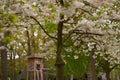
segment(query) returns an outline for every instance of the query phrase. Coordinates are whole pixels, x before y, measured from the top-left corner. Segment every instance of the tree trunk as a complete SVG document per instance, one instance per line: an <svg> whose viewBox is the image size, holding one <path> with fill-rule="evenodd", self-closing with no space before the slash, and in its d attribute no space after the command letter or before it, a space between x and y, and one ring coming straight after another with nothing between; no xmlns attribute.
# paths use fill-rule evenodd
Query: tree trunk
<svg viewBox="0 0 120 80"><path fill-rule="evenodd" d="M63 63L58 63L60 64L56 63L56 80L64 80L64 67Z"/></svg>
<svg viewBox="0 0 120 80"><path fill-rule="evenodd" d="M1 52L1 80L7 80L8 76L7 71L8 70L7 63L8 65L7 58L7 52L6 48L4 48L0 50ZM11 32L9 31L5 31L4 34L4 38L9 37ZM2 46L6 47L7 43L8 42L4 42L2 40L0 46Z"/></svg>
<svg viewBox="0 0 120 80"><path fill-rule="evenodd" d="M90 80L97 80L96 75L96 70L95 63L95 59L93 58L94 54L93 50L90 55Z"/></svg>
<svg viewBox="0 0 120 80"><path fill-rule="evenodd" d="M6 49L2 49L1 52L1 80L7 80L7 53Z"/></svg>
<svg viewBox="0 0 120 80"><path fill-rule="evenodd" d="M109 80L110 80L110 76L111 68L110 70L109 65L105 64L107 65L103 65L105 66L104 69L104 70L106 74L106 79Z"/></svg>
<svg viewBox="0 0 120 80"><path fill-rule="evenodd" d="M62 51L62 31L63 23L61 20L58 25L58 27L57 32L58 30L57 37L57 46L56 59L56 64L55 62L56 70L56 80L64 80L64 66L65 64L63 60L61 55ZM61 15L60 18L62 19L65 17Z"/></svg>
<svg viewBox="0 0 120 80"><path fill-rule="evenodd" d="M13 54L13 80L15 80L15 74L16 72L15 67L16 69L15 62L15 54Z"/></svg>
<svg viewBox="0 0 120 80"><path fill-rule="evenodd" d="M28 56L32 54L31 51L31 47L30 38L29 31L26 31L27 38L28 38L27 42L28 48L28 53L27 54Z"/></svg>
<svg viewBox="0 0 120 80"><path fill-rule="evenodd" d="M106 75L107 80L110 80L110 71L108 71L107 70Z"/></svg>
<svg viewBox="0 0 120 80"><path fill-rule="evenodd" d="M112 70L113 69L109 67L110 65L111 64L107 61L106 60L102 67L106 74L106 76L107 80L110 80L110 73Z"/></svg>

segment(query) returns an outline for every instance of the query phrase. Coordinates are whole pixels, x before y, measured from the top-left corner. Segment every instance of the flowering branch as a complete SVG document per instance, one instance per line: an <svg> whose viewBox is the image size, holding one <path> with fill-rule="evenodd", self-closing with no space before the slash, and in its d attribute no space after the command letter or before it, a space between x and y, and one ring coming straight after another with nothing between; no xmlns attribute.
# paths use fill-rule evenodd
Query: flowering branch
<svg viewBox="0 0 120 80"><path fill-rule="evenodd" d="M69 34L63 42L64 42L70 38L73 33L84 35L86 34L87 35L92 35L103 36L104 34L95 33L89 32L81 32L81 30L73 30L69 32Z"/></svg>
<svg viewBox="0 0 120 80"><path fill-rule="evenodd" d="M120 19L118 18L111 19L113 18L109 19L113 22L120 22Z"/></svg>
<svg viewBox="0 0 120 80"><path fill-rule="evenodd" d="M82 32L79 30L74 30L71 32L78 34L85 34L94 35L103 36L103 34L96 33L88 32Z"/></svg>
<svg viewBox="0 0 120 80"><path fill-rule="evenodd" d="M77 11L80 10L81 10L86 13L87 13L91 16L93 16L90 12L84 9L80 8L76 8L75 13L73 15L69 17L65 20L62 21L65 23L67 23L71 18L75 19L73 18L78 18L78 16L75 16ZM79 16L81 16L80 14ZM71 24L71 23L70 22L70 24ZM74 24L74 23L73 22L73 24Z"/></svg>
<svg viewBox="0 0 120 80"><path fill-rule="evenodd" d="M93 8L97 9L98 8L94 5L84 0L83 1L84 4Z"/></svg>
<svg viewBox="0 0 120 80"><path fill-rule="evenodd" d="M93 16L90 12L84 9L80 8L79 9L81 10L89 14L89 15Z"/></svg>
<svg viewBox="0 0 120 80"><path fill-rule="evenodd" d="M57 40L57 38L50 35L43 27L37 19L32 16L29 17L32 18L36 23L37 21L37 23L41 28L48 37L49 35L49 37Z"/></svg>

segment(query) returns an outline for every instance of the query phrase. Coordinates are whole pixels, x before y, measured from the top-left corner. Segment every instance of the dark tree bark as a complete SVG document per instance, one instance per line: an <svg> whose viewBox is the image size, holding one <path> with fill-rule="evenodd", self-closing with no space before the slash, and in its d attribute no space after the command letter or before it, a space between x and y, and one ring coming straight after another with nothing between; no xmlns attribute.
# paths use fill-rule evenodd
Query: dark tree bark
<svg viewBox="0 0 120 80"><path fill-rule="evenodd" d="M56 64L55 62L56 70L56 80L64 80L64 66L65 64L63 60L61 54L62 56L62 44L63 46L62 37L63 23L65 22L61 21L64 19L64 15L60 14L60 20L58 24L57 33L57 46L56 59ZM63 8L64 4L63 0L59 0L61 6L62 6Z"/></svg>
<svg viewBox="0 0 120 80"><path fill-rule="evenodd" d="M102 67L106 74L106 76L107 80L111 80L110 75L111 71L119 65L119 64L114 65L111 69L110 67L110 63L107 61L105 61L104 65Z"/></svg>
<svg viewBox="0 0 120 80"><path fill-rule="evenodd" d="M107 80L111 80L110 77L110 71L108 71L107 70L106 75Z"/></svg>
<svg viewBox="0 0 120 80"><path fill-rule="evenodd" d="M15 75L16 77L15 73L16 73L15 67L16 69L15 62L15 55L13 53L13 80L15 80Z"/></svg>
<svg viewBox="0 0 120 80"><path fill-rule="evenodd" d="M105 61L102 67L106 74L106 76L107 80L110 80L110 73L112 70L113 69L109 67L110 65L111 64L107 61Z"/></svg>
<svg viewBox="0 0 120 80"><path fill-rule="evenodd" d="M27 38L28 38L27 42L28 48L28 53L27 54L28 56L31 55L31 47L30 38L29 31L26 31Z"/></svg>
<svg viewBox="0 0 120 80"><path fill-rule="evenodd" d="M56 80L64 80L64 66L65 64L63 60L61 55L62 51L62 32L63 22L60 21L58 25L58 27L57 32L58 30L57 37L58 37L57 40L57 46L56 59L56 64L55 62L56 70ZM61 17L61 19L65 18L62 16L64 15L59 16Z"/></svg>
<svg viewBox="0 0 120 80"><path fill-rule="evenodd" d="M97 79L96 76L96 70L95 63L95 59L93 58L94 54L94 52L91 52L90 55L90 80L96 80Z"/></svg>
<svg viewBox="0 0 120 80"><path fill-rule="evenodd" d="M91 52L90 50L90 80L97 80L96 71L95 61L96 61L94 57L92 57L96 55L94 53L96 50L96 44L95 44L93 49L92 50Z"/></svg>
<svg viewBox="0 0 120 80"><path fill-rule="evenodd" d="M2 49L1 52L1 80L7 80L7 53L6 49Z"/></svg>
<svg viewBox="0 0 120 80"><path fill-rule="evenodd" d="M1 80L7 80L8 76L7 72L8 70L7 63L8 65L7 56L7 51L5 47L6 47L7 43L8 42L4 42L2 39L0 46L3 46L4 48L0 50L1 54ZM9 37L11 32L9 31L5 31L4 34L4 38Z"/></svg>

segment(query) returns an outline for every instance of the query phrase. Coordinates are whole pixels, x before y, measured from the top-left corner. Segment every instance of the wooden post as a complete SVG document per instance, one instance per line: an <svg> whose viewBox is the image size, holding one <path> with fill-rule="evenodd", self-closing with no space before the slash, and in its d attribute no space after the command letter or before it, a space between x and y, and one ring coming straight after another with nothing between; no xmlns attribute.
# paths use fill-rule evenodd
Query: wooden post
<svg viewBox="0 0 120 80"><path fill-rule="evenodd" d="M27 76L27 80L31 79L30 80L43 80L43 63L42 63L43 58L40 56L40 54L34 54L34 55L31 55L28 57L28 71L27 71L27 74L28 76ZM30 77L32 77L33 76L33 78L32 79ZM34 71L32 72L32 71ZM31 74L32 73L32 74ZM30 75L29 74L30 74Z"/></svg>
<svg viewBox="0 0 120 80"><path fill-rule="evenodd" d="M70 78L70 80L73 80L73 75L71 75Z"/></svg>
<svg viewBox="0 0 120 80"><path fill-rule="evenodd" d="M41 80L39 76L39 70L36 71L37 76L37 80Z"/></svg>
<svg viewBox="0 0 120 80"><path fill-rule="evenodd" d="M28 80L28 70L27 72L27 80Z"/></svg>
<svg viewBox="0 0 120 80"><path fill-rule="evenodd" d="M43 70L41 68L40 72L41 80L43 80Z"/></svg>
<svg viewBox="0 0 120 80"><path fill-rule="evenodd" d="M34 80L36 80L36 71L34 71Z"/></svg>

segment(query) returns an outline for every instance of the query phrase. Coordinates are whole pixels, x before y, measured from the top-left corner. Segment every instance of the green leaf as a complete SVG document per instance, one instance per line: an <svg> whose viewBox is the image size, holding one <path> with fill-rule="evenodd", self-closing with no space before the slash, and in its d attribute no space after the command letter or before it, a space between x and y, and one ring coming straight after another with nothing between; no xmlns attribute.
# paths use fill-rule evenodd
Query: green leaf
<svg viewBox="0 0 120 80"><path fill-rule="evenodd" d="M17 15L13 14L9 14L9 20L12 22L17 22L18 20L18 19Z"/></svg>
<svg viewBox="0 0 120 80"><path fill-rule="evenodd" d="M5 37L3 40L3 42L7 44L11 42L12 39L9 37Z"/></svg>
<svg viewBox="0 0 120 80"><path fill-rule="evenodd" d="M0 24L0 28L3 28L3 24Z"/></svg>
<svg viewBox="0 0 120 80"><path fill-rule="evenodd" d="M4 11L0 10L0 14L3 14L3 12Z"/></svg>
<svg viewBox="0 0 120 80"><path fill-rule="evenodd" d="M84 75L87 71L89 67L89 58L90 57L86 56L85 55L82 50L83 50L81 45L80 47L79 45L79 52L81 53L77 54L75 52L75 47L73 47L74 50L73 51L68 53L69 52L64 52L65 58L64 58L66 63L65 68L65 76L73 74L75 78L76 77L80 77ZM80 57L78 59L74 59L74 55L78 55Z"/></svg>
<svg viewBox="0 0 120 80"><path fill-rule="evenodd" d="M57 24L55 24L51 22L46 22L45 26L44 26L46 30L50 33L54 33L57 29Z"/></svg>
<svg viewBox="0 0 120 80"><path fill-rule="evenodd" d="M96 21L98 19L96 17L92 16L90 16L90 18L92 21Z"/></svg>

